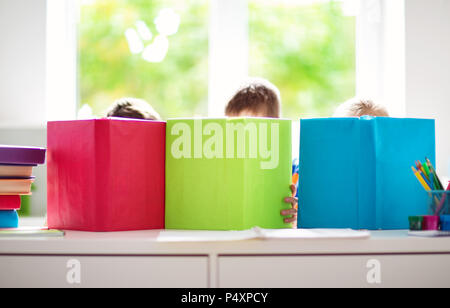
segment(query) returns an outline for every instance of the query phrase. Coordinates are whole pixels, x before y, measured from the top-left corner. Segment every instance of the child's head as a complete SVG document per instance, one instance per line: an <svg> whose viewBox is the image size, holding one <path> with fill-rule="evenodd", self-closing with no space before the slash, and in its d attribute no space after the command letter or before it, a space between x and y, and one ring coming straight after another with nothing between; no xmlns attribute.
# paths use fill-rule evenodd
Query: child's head
<svg viewBox="0 0 450 308"><path fill-rule="evenodd" d="M114 117L131 118L149 120L160 120L159 114L145 101L140 99L132 98L123 98L116 101L111 107L107 113L107 117Z"/></svg>
<svg viewBox="0 0 450 308"><path fill-rule="evenodd" d="M276 86L266 80L258 78L251 78L245 85L240 88L229 102L225 111L226 116L231 117L258 117L279 118L281 111L281 102L280 93Z"/></svg>
<svg viewBox="0 0 450 308"><path fill-rule="evenodd" d="M389 117L389 114L387 110L383 105L375 104L372 100L355 98L344 103L337 108L334 117L360 117L364 116L385 117Z"/></svg>

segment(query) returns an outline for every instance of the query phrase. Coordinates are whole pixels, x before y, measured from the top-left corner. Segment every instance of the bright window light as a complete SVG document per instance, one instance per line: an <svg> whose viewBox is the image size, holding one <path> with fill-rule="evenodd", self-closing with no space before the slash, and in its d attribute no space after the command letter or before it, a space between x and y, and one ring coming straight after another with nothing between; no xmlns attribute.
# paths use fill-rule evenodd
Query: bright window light
<svg viewBox="0 0 450 308"><path fill-rule="evenodd" d="M141 38L145 41L150 41L153 37L153 35L151 31L147 25L145 21L139 20L136 23L136 27L139 34Z"/></svg>
<svg viewBox="0 0 450 308"><path fill-rule="evenodd" d="M169 41L166 37L162 35L158 35L155 39L154 42L146 47L142 55L143 59L149 62L156 63L162 62L165 58L169 49Z"/></svg>
<svg viewBox="0 0 450 308"><path fill-rule="evenodd" d="M154 22L155 22L156 28L161 35L170 36L175 34L179 31L178 30L180 23L180 17L174 10L170 9L164 9L159 12L159 13Z"/></svg>
<svg viewBox="0 0 450 308"><path fill-rule="evenodd" d="M125 31L125 35L127 39L129 48L131 53L133 54L137 54L141 53L144 49L144 45L138 33L135 29L131 28L130 28Z"/></svg>

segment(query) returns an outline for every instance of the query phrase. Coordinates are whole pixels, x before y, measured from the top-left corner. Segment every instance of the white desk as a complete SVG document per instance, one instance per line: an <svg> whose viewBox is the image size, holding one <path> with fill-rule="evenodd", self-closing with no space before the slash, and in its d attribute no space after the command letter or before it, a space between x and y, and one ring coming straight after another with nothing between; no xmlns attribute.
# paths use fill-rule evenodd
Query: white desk
<svg viewBox="0 0 450 308"><path fill-rule="evenodd" d="M409 238L406 231L386 231L372 232L372 239L305 240L296 239L284 240L251 240L235 242L190 243L162 243L155 241L160 231L149 231L110 233L88 233L67 231L65 238L33 239L0 239L0 287L226 287L404 287L450 287L450 238ZM371 260L375 260L380 264L381 284L368 282L367 275L373 270ZM67 275L72 270L70 260L76 260L82 282L70 284Z"/></svg>

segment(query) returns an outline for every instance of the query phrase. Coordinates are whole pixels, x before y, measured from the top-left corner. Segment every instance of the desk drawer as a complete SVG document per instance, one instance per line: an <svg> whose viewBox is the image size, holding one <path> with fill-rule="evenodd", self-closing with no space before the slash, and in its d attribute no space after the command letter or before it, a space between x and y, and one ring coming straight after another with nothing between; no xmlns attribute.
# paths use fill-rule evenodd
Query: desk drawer
<svg viewBox="0 0 450 308"><path fill-rule="evenodd" d="M450 287L450 255L384 255L382 256L286 256L260 257L256 256L242 257L219 257L219 286L223 288L232 288L313 287Z"/></svg>
<svg viewBox="0 0 450 308"><path fill-rule="evenodd" d="M38 256L0 256L0 288L9 287L158 287L184 288L189 287L208 288L208 257L180 257L176 256L158 257L118 257L114 256L100 257Z"/></svg>

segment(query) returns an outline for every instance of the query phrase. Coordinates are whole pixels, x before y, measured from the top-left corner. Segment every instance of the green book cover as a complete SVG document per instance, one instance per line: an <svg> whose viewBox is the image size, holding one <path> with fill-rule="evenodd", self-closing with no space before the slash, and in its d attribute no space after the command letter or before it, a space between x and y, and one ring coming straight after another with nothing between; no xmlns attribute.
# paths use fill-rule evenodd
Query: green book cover
<svg viewBox="0 0 450 308"><path fill-rule="evenodd" d="M276 119L242 118L222 119L176 119L167 121L166 156L166 229L208 230L242 230L251 228L256 226L269 229L290 228L291 224L284 224L280 210L291 208L289 204L284 203L284 198L291 194L289 187L291 183L292 172L291 141L291 121Z"/></svg>

